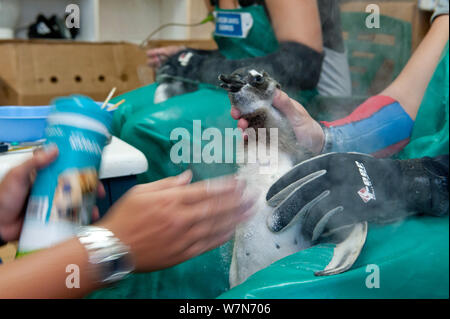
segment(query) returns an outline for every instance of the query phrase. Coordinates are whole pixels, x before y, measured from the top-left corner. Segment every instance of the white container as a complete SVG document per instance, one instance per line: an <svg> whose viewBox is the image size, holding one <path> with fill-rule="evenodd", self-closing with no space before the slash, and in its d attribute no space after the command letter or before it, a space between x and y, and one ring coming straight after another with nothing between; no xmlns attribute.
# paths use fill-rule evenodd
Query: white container
<svg viewBox="0 0 450 319"><path fill-rule="evenodd" d="M19 16L20 10L20 2L16 0L0 0L0 39L9 39L14 38L14 31L16 27Z"/></svg>

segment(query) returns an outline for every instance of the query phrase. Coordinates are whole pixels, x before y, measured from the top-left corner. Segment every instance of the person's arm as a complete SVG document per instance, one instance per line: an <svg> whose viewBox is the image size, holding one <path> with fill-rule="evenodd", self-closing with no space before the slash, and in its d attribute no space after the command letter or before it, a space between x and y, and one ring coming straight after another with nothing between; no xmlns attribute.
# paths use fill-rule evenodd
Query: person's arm
<svg viewBox="0 0 450 319"><path fill-rule="evenodd" d="M445 14L436 18L427 34L413 54L406 65L398 76L380 95L388 96L398 101L409 116L414 120L416 116L426 90L444 49L449 38L449 15Z"/></svg>
<svg viewBox="0 0 450 319"><path fill-rule="evenodd" d="M0 266L0 298L41 297L72 297L81 296L87 291L94 289L98 286L87 273L87 255L85 250L77 240L73 239L48 250L44 250L40 252ZM0 237L10 241L18 239L22 227L24 208L29 190L32 184L36 171L50 164L58 155L58 148L53 147L43 150L37 150L31 158L8 172L0 183ZM80 279L82 284L80 289L67 289L65 285L65 279L69 274L65 272L68 264L77 264L80 268L82 275Z"/></svg>
<svg viewBox="0 0 450 319"><path fill-rule="evenodd" d="M168 178L152 183L135 186L113 205L104 218L94 225L111 231L129 250L136 272L157 270L172 266L216 247L230 239L237 224L246 219L254 200L241 198L243 185L233 178L226 177L190 184L192 173L188 171L178 176ZM73 238L63 243L31 254L12 262L0 266L0 298L70 298L81 297L102 286L98 270L89 263L87 251L77 238ZM2 230L14 229L7 234L9 240L17 239L21 227L8 227L17 220L24 217L19 214L23 205L29 189L21 189L21 194L0 192L0 213ZM30 184L29 167L40 167L51 162L57 154L53 153L40 153L18 168L0 183L0 189L4 190L15 187L15 182L23 176L23 182ZM80 288L67 288L66 280L72 273L73 269L66 272L67 266L72 264L79 266ZM14 211L15 207L19 207L20 211Z"/></svg>
<svg viewBox="0 0 450 319"><path fill-rule="evenodd" d="M147 59L147 64L151 67L156 69L160 67L172 56L178 53L183 50L184 50L188 49L184 46L180 45L174 45L170 46L167 46L155 48L152 48L146 51Z"/></svg>
<svg viewBox="0 0 450 319"><path fill-rule="evenodd" d="M274 98L273 105L286 115L295 131L299 143L314 154L333 152L360 152L372 154L378 157L386 157L399 151L408 143L412 128L425 91L449 37L449 18L447 13L436 18L431 28L426 36L396 80L379 95L370 98L354 110L349 116L330 122L321 122L322 128L308 113L301 104L290 98L283 92L278 92ZM248 123L240 117L239 111L233 107L231 114L234 118L239 120L238 125L243 131L248 127Z"/></svg>
<svg viewBox="0 0 450 319"><path fill-rule="evenodd" d="M317 0L305 0L301 1L295 0L266 0L266 5L269 12L274 31L279 42L294 42L302 44L318 52L323 52L323 42L320 17L318 7Z"/></svg>
<svg viewBox="0 0 450 319"><path fill-rule="evenodd" d="M408 144L416 116L429 83L439 61L449 37L449 18L447 13L435 19L429 31L404 68L396 79L384 90L378 95L370 98L345 118L330 122L323 122L325 137L323 153L332 152L342 152L355 151L370 154L377 157L387 157L396 153Z"/></svg>
<svg viewBox="0 0 450 319"><path fill-rule="evenodd" d="M237 69L243 67L250 67L268 72L273 77L287 90L312 89L316 87L319 80L323 60L321 26L316 0L297 1L293 0L285 0L281 1L266 1L277 38L279 42L279 47L277 51L262 57L246 58L233 60L227 59L217 51L197 50L189 49L181 51L167 59L166 63L157 71L157 81L162 82L164 78L177 77L215 85L219 85L218 74L230 74ZM189 60L184 59L180 62L180 57L190 56Z"/></svg>
<svg viewBox="0 0 450 319"><path fill-rule="evenodd" d="M274 207L273 213L269 216L268 225L272 231L279 232L289 225L296 216L301 215L302 221L302 234L315 241L326 228L333 229L363 221L382 223L394 221L411 215L420 214L435 216L447 215L449 211L448 177L449 173L448 155L431 158L410 159L406 160L378 159L364 154L346 153L330 153L313 158L296 166L274 183L269 190L266 197L269 205Z"/></svg>
<svg viewBox="0 0 450 319"><path fill-rule="evenodd" d="M21 258L12 262L0 266L0 298L79 298L96 289L101 287L100 283L96 280L95 274L90 272L90 267L86 250L75 237L52 248L46 249ZM66 267L72 264L79 266L80 282L80 288L70 288L66 287L66 279L74 271L66 272Z"/></svg>

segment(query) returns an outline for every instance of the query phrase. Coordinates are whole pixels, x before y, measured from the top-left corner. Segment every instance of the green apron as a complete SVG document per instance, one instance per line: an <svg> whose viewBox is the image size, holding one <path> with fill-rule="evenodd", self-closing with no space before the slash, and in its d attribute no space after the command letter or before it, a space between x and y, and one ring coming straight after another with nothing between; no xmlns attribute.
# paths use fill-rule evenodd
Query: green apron
<svg viewBox="0 0 450 319"><path fill-rule="evenodd" d="M90 298L215 298L219 296L226 298L270 298L375 297L448 297L448 219L428 218L409 218L401 224L370 228L368 239L362 255L353 269L341 275L329 277L313 277L312 272L323 268L331 258L332 249L330 245L317 246L287 257L250 277L246 282L228 291L228 276L232 246L230 242L214 250L172 268L152 273L133 274L114 286L91 293ZM227 127L235 127L236 123L229 114L230 104L225 91L208 88L202 88L195 92L172 98L158 105L152 104L156 83L130 92L116 98L112 102L125 98L125 103L115 112L113 126L114 134L142 151L149 162L149 171L139 176L139 182L149 182L180 173L189 166L197 180L233 172L236 167L232 164L173 164L169 158L170 150L176 141L171 141L169 137L174 128L185 128L192 137L192 120L201 120L203 128L216 127L222 130ZM254 26L246 39L215 38L223 54L229 58L242 58L262 55L275 51L275 37L262 7L254 6L239 10L253 13ZM381 270L381 289L369 289L365 287L365 264L377 264ZM265 19L267 26L254 27ZM195 139L194 143L207 143ZM265 42L260 40L267 37Z"/></svg>
<svg viewBox="0 0 450 319"><path fill-rule="evenodd" d="M214 34L214 39L218 46L220 53L224 55L227 59L239 59L264 56L274 52L278 49L279 44L268 17L263 6L259 5L254 5L248 7L230 10L223 10L216 7L216 12L250 13L252 15L253 25L246 38L227 37Z"/></svg>

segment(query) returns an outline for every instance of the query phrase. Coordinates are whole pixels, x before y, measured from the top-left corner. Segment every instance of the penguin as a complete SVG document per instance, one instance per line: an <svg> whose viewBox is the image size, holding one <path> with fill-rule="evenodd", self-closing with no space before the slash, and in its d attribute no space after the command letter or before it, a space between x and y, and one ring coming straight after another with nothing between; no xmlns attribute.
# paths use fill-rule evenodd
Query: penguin
<svg viewBox="0 0 450 319"><path fill-rule="evenodd" d="M268 225L272 219L270 218L274 208L267 204L265 196L271 185L298 163L311 157L311 153L298 144L295 134L286 117L272 105L275 92L281 86L269 74L263 71L248 67L239 69L228 75L220 75L221 87L227 90L231 104L240 110L241 114L249 123L249 130L253 133L248 135L248 139L241 141L245 146L237 150L243 152L243 163L239 164L237 178L244 181L247 186L244 192L243 197L256 197L256 202L253 208L253 214L251 218L238 226L235 232L232 257L229 276L230 289L238 285L256 272L268 266L278 260L302 250L312 247L315 243L311 239L304 236L301 231L301 219L297 219L291 222L289 226L277 233L271 231ZM363 248L367 234L367 223L360 223L338 231L336 236L330 235L329 241L335 243L333 257L324 270L315 273L316 277L341 273L351 268ZM278 153L274 157L260 156L260 154L267 154L275 144ZM270 133L270 129L276 129L278 136L273 137ZM262 137L266 143L261 145L251 139L260 140ZM259 152L258 147L266 148L263 152ZM256 159L250 162L250 158ZM264 173L260 173L264 167Z"/></svg>

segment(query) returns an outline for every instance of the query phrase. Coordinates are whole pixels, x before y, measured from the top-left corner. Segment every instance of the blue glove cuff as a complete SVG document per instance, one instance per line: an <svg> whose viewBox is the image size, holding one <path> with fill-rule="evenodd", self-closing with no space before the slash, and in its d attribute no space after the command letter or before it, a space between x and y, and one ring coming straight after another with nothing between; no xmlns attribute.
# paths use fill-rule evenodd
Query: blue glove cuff
<svg viewBox="0 0 450 319"><path fill-rule="evenodd" d="M409 141L414 122L398 102L389 97L383 96L376 96L369 99L361 105L347 117L333 122L321 122L325 137L324 147L321 153L338 152L358 152L367 154L371 154L376 157L387 157L401 150Z"/></svg>

